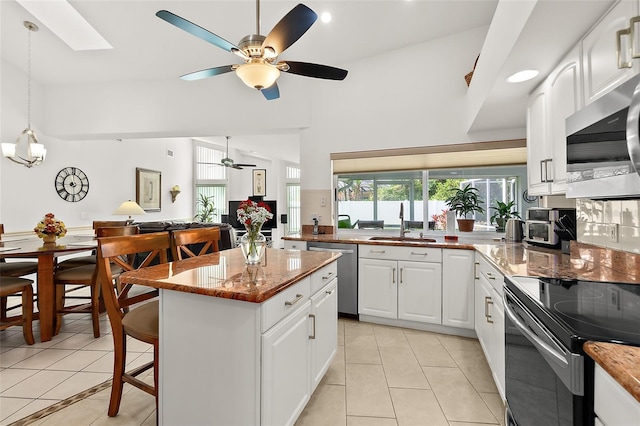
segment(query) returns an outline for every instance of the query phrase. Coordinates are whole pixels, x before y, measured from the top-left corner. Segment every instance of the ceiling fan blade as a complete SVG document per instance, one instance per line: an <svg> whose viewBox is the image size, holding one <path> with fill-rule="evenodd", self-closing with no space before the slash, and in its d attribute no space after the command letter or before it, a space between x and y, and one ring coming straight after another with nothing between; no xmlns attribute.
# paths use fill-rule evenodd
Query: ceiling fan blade
<svg viewBox="0 0 640 426"><path fill-rule="evenodd" d="M161 10L156 13L156 16L177 27L199 38L217 46L227 51L232 52L232 49L239 50L239 48L233 44L211 32L185 19L166 10Z"/></svg>
<svg viewBox="0 0 640 426"><path fill-rule="evenodd" d="M325 65L304 62L290 61L285 61L289 68L286 72L290 73L310 77L333 80L344 80L348 74L347 70Z"/></svg>
<svg viewBox="0 0 640 426"><path fill-rule="evenodd" d="M222 74L233 71L232 65L223 66L206 69L191 73L180 76L181 79L190 81L197 80L214 76Z"/></svg>
<svg viewBox="0 0 640 426"><path fill-rule="evenodd" d="M275 51L276 56L280 54L298 40L313 24L317 19L317 15L313 10L302 4L298 4L278 22L267 36L262 45L263 48L270 47Z"/></svg>
<svg viewBox="0 0 640 426"><path fill-rule="evenodd" d="M233 166L249 167L256 167L256 165L254 164L248 164L238 163Z"/></svg>
<svg viewBox="0 0 640 426"><path fill-rule="evenodd" d="M235 169L241 170L244 168L239 164L234 164L233 166L229 166Z"/></svg>
<svg viewBox="0 0 640 426"><path fill-rule="evenodd" d="M279 90L277 83L274 83L273 85L267 88L261 90L261 92L267 100L273 100L278 99L280 95Z"/></svg>

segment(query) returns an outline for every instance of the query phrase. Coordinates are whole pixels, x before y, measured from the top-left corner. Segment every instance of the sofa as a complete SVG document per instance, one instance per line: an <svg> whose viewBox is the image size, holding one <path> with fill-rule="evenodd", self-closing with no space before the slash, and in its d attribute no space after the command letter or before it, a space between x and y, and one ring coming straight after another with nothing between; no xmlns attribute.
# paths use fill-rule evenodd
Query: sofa
<svg viewBox="0 0 640 426"><path fill-rule="evenodd" d="M153 221L151 222L135 222L131 225L138 226L142 234L147 233L178 230L197 228L210 227L216 226L220 228L220 233L219 250L226 250L235 247L235 239L231 225L224 223L209 223L191 222L169 221Z"/></svg>

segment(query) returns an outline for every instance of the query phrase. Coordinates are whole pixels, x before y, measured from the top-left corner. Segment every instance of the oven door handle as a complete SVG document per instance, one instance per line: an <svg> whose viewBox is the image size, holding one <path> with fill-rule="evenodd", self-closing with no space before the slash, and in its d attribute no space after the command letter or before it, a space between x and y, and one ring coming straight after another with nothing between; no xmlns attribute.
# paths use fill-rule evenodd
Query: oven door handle
<svg viewBox="0 0 640 426"><path fill-rule="evenodd" d="M560 353L543 341L534 333L521 321L517 317L511 308L506 291L503 295L503 303L505 312L514 324L541 353L541 354L546 355L545 358L550 359L563 368L568 368L569 363L563 354Z"/></svg>

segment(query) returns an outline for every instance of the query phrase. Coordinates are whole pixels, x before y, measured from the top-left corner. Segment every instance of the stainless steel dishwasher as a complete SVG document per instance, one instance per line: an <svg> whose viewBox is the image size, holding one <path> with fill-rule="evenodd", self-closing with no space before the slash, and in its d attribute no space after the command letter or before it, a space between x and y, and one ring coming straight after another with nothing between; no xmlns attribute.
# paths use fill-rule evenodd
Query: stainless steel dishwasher
<svg viewBox="0 0 640 426"><path fill-rule="evenodd" d="M358 244L334 243L330 243L309 241L306 248L310 251L323 251L328 252L341 253L342 255L337 262L338 286L338 313L347 317L358 319Z"/></svg>

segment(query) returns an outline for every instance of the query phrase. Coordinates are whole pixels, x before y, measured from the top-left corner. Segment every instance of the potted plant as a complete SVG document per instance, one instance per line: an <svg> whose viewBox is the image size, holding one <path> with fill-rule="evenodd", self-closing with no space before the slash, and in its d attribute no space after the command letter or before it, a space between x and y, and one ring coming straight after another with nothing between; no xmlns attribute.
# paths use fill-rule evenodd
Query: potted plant
<svg viewBox="0 0 640 426"><path fill-rule="evenodd" d="M198 213L194 216L194 220L203 223L208 223L213 221L213 216L216 211L213 200L214 196L207 196L201 193L199 195L199 199L196 204L198 208Z"/></svg>
<svg viewBox="0 0 640 426"><path fill-rule="evenodd" d="M476 220L467 218L467 215L476 212L484 213L484 209L479 205L483 201L479 198L478 189L473 187L469 183L463 188L454 190L453 194L445 200L445 202L451 211L455 211L457 216L458 228L461 232L473 232L474 222Z"/></svg>
<svg viewBox="0 0 640 426"><path fill-rule="evenodd" d="M505 232L505 225L508 219L513 218L521 218L518 212L514 210L515 204L515 200L513 200L508 203L504 203L500 201L496 200L496 206L490 209L496 210L490 218L490 223L496 223L496 232Z"/></svg>

